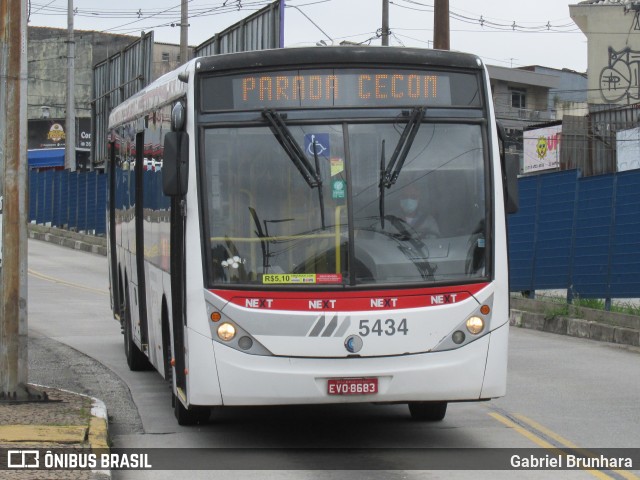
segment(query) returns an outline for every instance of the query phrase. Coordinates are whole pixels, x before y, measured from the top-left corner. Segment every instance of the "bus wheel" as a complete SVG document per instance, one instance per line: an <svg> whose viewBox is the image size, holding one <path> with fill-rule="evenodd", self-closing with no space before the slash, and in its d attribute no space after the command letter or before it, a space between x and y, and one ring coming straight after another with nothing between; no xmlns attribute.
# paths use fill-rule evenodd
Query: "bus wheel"
<svg viewBox="0 0 640 480"><path fill-rule="evenodd" d="M197 407L193 406L189 408L184 407L181 401L174 395L172 401L174 408L174 413L179 425L185 426L206 423L210 415L210 408L206 407Z"/></svg>
<svg viewBox="0 0 640 480"><path fill-rule="evenodd" d="M149 363L146 357L136 345L133 339L131 316L128 291L125 295L124 316L124 346L125 354L128 366L131 371L141 371L149 368Z"/></svg>
<svg viewBox="0 0 640 480"><path fill-rule="evenodd" d="M447 406L447 402L412 402L408 404L410 413L413 420L420 421L439 421L443 420L446 414Z"/></svg>

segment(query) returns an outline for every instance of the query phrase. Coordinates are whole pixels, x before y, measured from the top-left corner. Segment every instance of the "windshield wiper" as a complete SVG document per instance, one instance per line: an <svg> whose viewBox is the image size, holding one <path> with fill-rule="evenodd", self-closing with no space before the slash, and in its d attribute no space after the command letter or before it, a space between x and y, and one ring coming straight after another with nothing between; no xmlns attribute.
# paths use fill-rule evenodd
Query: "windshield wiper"
<svg viewBox="0 0 640 480"><path fill-rule="evenodd" d="M391 158L385 170L383 180L385 188L390 188L396 181L407 157L425 114L425 110L423 107L413 108L408 122L403 131Z"/></svg>
<svg viewBox="0 0 640 480"><path fill-rule="evenodd" d="M317 143L314 137L313 144L313 150L315 162L315 170L302 150L284 121L282 116L277 111L271 110L265 110L261 113L268 122L272 132L295 166L311 188L318 188L322 228L325 229L324 201L322 187L322 178L320 172L319 159L317 153Z"/></svg>
<svg viewBox="0 0 640 480"><path fill-rule="evenodd" d="M384 139L382 144L382 148L379 189L380 205L380 219L382 228L384 228L384 190L389 188L396 183L398 177L402 169L425 114L425 110L422 106L412 109L409 120L402 133L390 160L388 165L385 166Z"/></svg>
<svg viewBox="0 0 640 480"><path fill-rule="evenodd" d="M282 117L278 112L271 110L265 110L262 114L267 120L274 135L303 177L309 186L313 188L318 187L317 173L294 138Z"/></svg>
<svg viewBox="0 0 640 480"><path fill-rule="evenodd" d="M314 137L312 145L314 156L316 172L316 176L315 176L317 184L319 200L320 207L321 221L322 229L326 230L325 221L324 202L323 193L322 176L321 178L319 159L317 151L317 142Z"/></svg>
<svg viewBox="0 0 640 480"><path fill-rule="evenodd" d="M380 171L379 196L379 211L381 226L384 230L385 210L385 189L386 185L384 182L386 172L386 168L385 147L385 141L383 138L381 146Z"/></svg>

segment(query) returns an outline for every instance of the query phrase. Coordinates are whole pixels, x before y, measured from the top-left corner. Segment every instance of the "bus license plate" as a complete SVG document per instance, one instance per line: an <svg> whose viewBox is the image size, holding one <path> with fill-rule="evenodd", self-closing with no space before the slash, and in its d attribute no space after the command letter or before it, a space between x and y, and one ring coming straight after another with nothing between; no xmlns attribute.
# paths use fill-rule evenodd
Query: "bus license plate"
<svg viewBox="0 0 640 480"><path fill-rule="evenodd" d="M350 378L348 379L328 379L328 395L361 395L378 394L378 378Z"/></svg>

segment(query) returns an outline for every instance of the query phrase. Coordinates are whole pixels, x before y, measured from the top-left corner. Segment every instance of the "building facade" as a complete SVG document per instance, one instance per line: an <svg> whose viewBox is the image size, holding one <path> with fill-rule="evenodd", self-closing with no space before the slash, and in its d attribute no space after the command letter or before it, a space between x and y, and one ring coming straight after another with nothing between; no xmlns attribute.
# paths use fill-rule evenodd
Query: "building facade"
<svg viewBox="0 0 640 480"><path fill-rule="evenodd" d="M43 27L28 27L28 88L27 107L28 129L28 149L34 152L30 161L34 167L40 168L58 166L60 162L60 150L65 148L66 133L67 37L67 30ZM74 33L75 50L74 69L75 83L76 143L77 158L80 167L86 166L91 146L92 129L91 120L91 104L93 100L93 66L122 50L138 39L138 37L77 30ZM180 63L179 45L163 44L156 44L154 50L152 80L177 67ZM50 150L50 156L43 155L43 150Z"/></svg>
<svg viewBox="0 0 640 480"><path fill-rule="evenodd" d="M570 6L571 17L586 36L588 44L588 95L589 113L585 121L574 129L575 138L582 138L584 155L572 162L586 174L599 174L640 168L638 157L640 138L640 0L587 0Z"/></svg>
<svg viewBox="0 0 640 480"><path fill-rule="evenodd" d="M588 0L570 6L571 17L588 39L588 104L629 105L640 101L640 78L638 74L640 67L640 0Z"/></svg>

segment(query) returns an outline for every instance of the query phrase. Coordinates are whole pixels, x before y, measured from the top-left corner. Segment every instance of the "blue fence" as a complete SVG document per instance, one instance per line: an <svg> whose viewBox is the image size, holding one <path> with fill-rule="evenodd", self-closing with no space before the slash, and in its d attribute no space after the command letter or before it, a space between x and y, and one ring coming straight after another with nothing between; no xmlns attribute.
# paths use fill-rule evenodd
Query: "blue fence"
<svg viewBox="0 0 640 480"><path fill-rule="evenodd" d="M102 235L106 233L106 219L105 215L107 191L106 175L95 172L43 171L30 170L29 175L29 221L77 231L91 232L97 235Z"/></svg>
<svg viewBox="0 0 640 480"><path fill-rule="evenodd" d="M524 177L519 180L520 194L520 212L509 216L510 291L531 291L547 289L568 289L569 295L585 298L640 298L640 171L636 170L615 174L581 178L578 170Z"/></svg>
<svg viewBox="0 0 640 480"><path fill-rule="evenodd" d="M640 169L621 173L581 178L578 170L571 170L521 178L519 182L520 194L520 211L508 218L511 291L530 291L550 289L567 289L572 295L584 298L640 298ZM102 235L106 232L105 217L107 176L96 172L31 171L29 179L30 191L29 219L37 223ZM145 208L154 208L162 202L162 198L144 197ZM159 182L159 175L152 175L144 181ZM145 195L159 188L145 188Z"/></svg>

